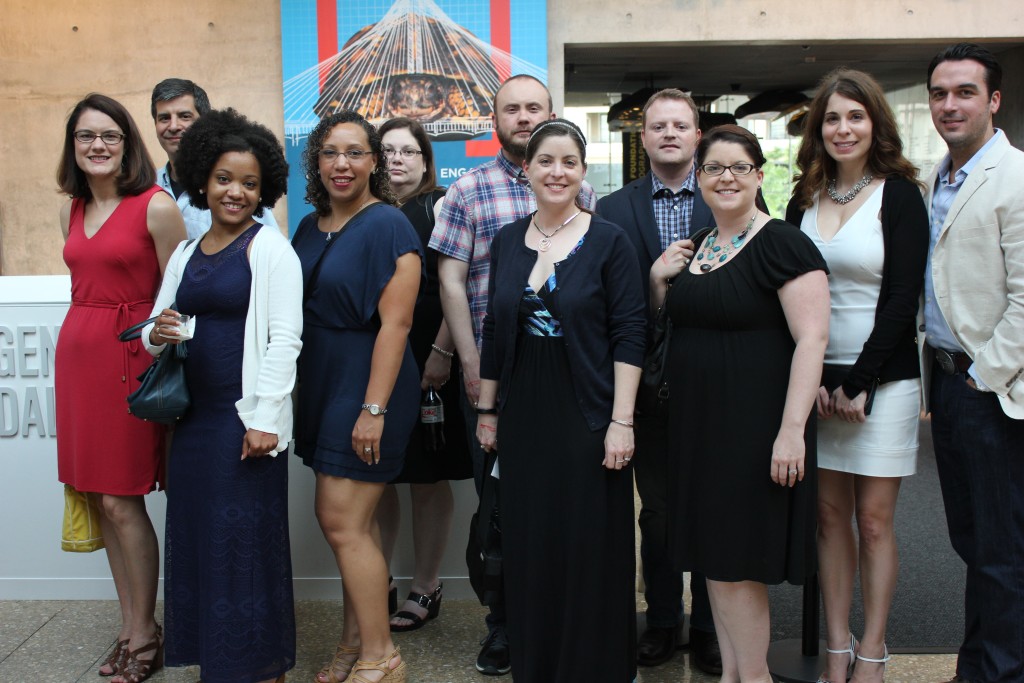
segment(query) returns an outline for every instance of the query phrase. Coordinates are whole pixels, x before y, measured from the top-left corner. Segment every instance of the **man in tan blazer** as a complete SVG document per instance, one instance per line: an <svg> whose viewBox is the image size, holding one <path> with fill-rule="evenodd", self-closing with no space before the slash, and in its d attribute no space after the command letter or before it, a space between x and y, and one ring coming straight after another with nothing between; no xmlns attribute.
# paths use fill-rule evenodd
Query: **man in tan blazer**
<svg viewBox="0 0 1024 683"><path fill-rule="evenodd" d="M926 273L922 363L939 475L952 546L967 565L964 639L959 651L955 681L1015 682L1024 680L1024 378L1024 152L1014 148L992 121L1000 106L1001 67L989 51L973 44L957 44L938 53L928 69L928 91L933 122L949 151L927 180L931 225L931 249Z"/></svg>

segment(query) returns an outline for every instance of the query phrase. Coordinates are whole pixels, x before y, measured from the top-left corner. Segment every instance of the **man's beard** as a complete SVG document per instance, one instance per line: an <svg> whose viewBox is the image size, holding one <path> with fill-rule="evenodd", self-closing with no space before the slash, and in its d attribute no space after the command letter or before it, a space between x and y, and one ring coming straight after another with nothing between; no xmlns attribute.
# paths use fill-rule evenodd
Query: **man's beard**
<svg viewBox="0 0 1024 683"><path fill-rule="evenodd" d="M497 126L495 131L502 148L505 150L507 156L513 157L517 159L525 159L528 142L518 142L513 137L516 131L511 134L506 133L500 126Z"/></svg>

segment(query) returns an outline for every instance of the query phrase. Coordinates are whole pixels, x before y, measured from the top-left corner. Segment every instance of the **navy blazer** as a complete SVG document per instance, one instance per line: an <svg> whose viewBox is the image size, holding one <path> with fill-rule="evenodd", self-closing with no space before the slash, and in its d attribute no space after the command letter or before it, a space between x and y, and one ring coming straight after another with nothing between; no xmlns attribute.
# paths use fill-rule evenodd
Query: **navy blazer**
<svg viewBox="0 0 1024 683"><path fill-rule="evenodd" d="M645 176L623 187L598 201L596 211L601 216L622 228L632 242L639 258L645 301L650 302L649 285L650 269L663 252L653 206L653 177L649 171ZM716 223L699 190L695 194L691 222L685 234L687 238L705 227L713 227ZM652 320L649 310L647 319Z"/></svg>

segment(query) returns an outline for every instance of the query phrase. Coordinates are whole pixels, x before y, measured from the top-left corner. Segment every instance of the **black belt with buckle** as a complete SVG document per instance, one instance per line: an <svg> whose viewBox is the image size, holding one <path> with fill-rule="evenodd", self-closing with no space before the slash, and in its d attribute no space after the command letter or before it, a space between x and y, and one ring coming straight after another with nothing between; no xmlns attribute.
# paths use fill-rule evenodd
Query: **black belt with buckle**
<svg viewBox="0 0 1024 683"><path fill-rule="evenodd" d="M950 352L943 349L933 347L935 360L943 373L948 375L965 374L973 362L972 358L966 353L962 352Z"/></svg>

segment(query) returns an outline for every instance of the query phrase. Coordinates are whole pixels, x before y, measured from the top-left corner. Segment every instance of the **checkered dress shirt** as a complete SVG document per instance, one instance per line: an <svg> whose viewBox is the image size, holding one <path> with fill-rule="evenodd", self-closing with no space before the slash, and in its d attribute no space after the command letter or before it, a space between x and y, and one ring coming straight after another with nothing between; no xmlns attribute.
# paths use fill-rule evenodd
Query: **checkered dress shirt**
<svg viewBox="0 0 1024 683"><path fill-rule="evenodd" d="M428 246L442 254L468 263L467 294L477 347L481 344L482 323L486 310L490 262L490 243L501 227L526 216L536 210L535 198L529 186L518 182L520 167L512 163L499 152L494 159L462 175L447 191ZM581 204L592 208L595 202L593 189L585 182L580 192Z"/></svg>
<svg viewBox="0 0 1024 683"><path fill-rule="evenodd" d="M659 233L662 250L666 250L672 242L689 237L692 229L691 225L696 187L695 167L692 167L679 192L674 192L662 183L658 177L652 173L652 197L654 213Z"/></svg>

